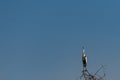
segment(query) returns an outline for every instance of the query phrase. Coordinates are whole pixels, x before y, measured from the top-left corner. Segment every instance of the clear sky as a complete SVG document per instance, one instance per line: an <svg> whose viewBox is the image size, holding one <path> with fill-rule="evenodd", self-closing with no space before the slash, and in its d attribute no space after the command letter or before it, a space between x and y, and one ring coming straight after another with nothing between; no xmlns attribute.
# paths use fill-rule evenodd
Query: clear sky
<svg viewBox="0 0 120 80"><path fill-rule="evenodd" d="M120 74L119 70L120 66L120 12L120 0L0 0L0 80L76 80L77 77L79 77L82 69L81 58L81 46L85 46L87 57L88 55L88 69L93 73L102 65L107 65L105 70L107 75L107 80L118 80Z"/></svg>

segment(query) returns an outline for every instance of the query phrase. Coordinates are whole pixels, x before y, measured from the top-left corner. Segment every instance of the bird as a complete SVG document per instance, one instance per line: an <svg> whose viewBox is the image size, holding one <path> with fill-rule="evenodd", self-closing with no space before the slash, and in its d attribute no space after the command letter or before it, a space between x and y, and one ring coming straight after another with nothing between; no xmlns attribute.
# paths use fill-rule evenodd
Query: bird
<svg viewBox="0 0 120 80"><path fill-rule="evenodd" d="M87 56L85 54L85 50L83 46L82 49L82 59L83 67L86 68L87 64Z"/></svg>

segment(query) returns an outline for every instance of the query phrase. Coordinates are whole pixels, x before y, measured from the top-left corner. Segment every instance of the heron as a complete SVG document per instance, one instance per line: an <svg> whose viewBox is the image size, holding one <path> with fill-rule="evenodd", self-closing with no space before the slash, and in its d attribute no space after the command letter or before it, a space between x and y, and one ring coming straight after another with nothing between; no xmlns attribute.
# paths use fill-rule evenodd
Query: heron
<svg viewBox="0 0 120 80"><path fill-rule="evenodd" d="M85 54L85 50L83 46L82 51L82 59L83 67L86 68L87 64L87 56Z"/></svg>

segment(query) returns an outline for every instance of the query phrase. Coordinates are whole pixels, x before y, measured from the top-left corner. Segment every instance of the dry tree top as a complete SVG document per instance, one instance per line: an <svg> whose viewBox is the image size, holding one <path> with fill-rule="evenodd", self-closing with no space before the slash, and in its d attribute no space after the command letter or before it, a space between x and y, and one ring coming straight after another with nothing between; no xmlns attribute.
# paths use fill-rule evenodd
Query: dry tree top
<svg viewBox="0 0 120 80"><path fill-rule="evenodd" d="M104 66L103 65L93 74L90 73L87 68L87 57L85 53L85 49L86 48L82 47L82 62L83 66L82 75L80 76L80 80L105 80L104 77L105 79L105 74L104 72L102 76L99 75L99 73L103 68L104 70Z"/></svg>

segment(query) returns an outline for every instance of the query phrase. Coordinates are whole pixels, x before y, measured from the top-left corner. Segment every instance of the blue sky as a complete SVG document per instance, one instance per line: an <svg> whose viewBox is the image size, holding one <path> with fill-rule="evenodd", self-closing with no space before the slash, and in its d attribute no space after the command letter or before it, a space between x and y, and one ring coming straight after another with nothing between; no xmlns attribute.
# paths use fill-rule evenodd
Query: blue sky
<svg viewBox="0 0 120 80"><path fill-rule="evenodd" d="M19 0L1 0L0 3L0 66L0 79L3 80L74 80L79 77L82 69L81 58L81 47L85 45L86 51L88 58L88 69L93 73L102 65L107 65L105 71L106 69L107 79L110 80L115 80L119 79L119 73L120 75L119 69L120 65L119 61L120 51L120 23L119 24L120 18L120 9L119 0L61 0Z"/></svg>

